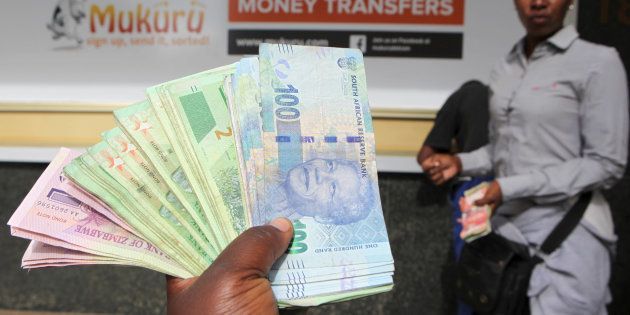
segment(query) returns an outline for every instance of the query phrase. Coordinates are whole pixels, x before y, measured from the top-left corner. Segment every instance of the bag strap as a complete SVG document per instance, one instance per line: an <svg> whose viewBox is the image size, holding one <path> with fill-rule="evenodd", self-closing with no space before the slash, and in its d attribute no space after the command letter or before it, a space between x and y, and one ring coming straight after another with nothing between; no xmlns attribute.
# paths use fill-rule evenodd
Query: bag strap
<svg viewBox="0 0 630 315"><path fill-rule="evenodd" d="M578 200L563 218L555 227L540 247L539 251L546 255L551 253L562 244L562 243L575 228L579 223L592 197L592 192L588 191L581 194Z"/></svg>

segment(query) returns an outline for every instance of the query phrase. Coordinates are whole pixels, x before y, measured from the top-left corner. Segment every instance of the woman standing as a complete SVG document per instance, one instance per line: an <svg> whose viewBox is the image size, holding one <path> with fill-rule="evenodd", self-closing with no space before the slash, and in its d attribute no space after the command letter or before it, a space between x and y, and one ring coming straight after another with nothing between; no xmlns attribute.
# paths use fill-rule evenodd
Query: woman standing
<svg viewBox="0 0 630 315"><path fill-rule="evenodd" d="M472 152L456 155L437 154L423 162L422 167L436 184L441 184L459 173L479 175L493 171L496 177L483 198L477 201L477 205L490 205L495 209L492 224L496 232L512 240L527 244L533 249L540 245L582 192L595 191L593 198L581 222L559 248L534 269L528 290L531 314L606 314L606 304L611 300L607 287L610 274L610 259L616 238L608 205L598 190L609 187L623 175L627 158L628 138L628 93L623 64L614 49L580 40L573 26L563 26L564 17L573 5L572 0L515 0L517 11L527 33L493 69L490 80L490 108L489 145Z"/></svg>

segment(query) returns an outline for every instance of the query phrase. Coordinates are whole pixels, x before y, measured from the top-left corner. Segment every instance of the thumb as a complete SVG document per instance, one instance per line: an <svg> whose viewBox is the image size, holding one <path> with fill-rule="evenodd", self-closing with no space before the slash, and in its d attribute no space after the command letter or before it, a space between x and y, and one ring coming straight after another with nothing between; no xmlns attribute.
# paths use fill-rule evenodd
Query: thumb
<svg viewBox="0 0 630 315"><path fill-rule="evenodd" d="M475 201L474 204L476 206L483 206L492 203L492 201L490 197L486 195L486 196L483 197Z"/></svg>
<svg viewBox="0 0 630 315"><path fill-rule="evenodd" d="M293 227L291 221L285 218L276 218L267 225L254 227L247 230L230 243L217 258L210 269L214 269L218 272L236 272L249 271L262 277L266 276L274 262L285 252L293 235Z"/></svg>

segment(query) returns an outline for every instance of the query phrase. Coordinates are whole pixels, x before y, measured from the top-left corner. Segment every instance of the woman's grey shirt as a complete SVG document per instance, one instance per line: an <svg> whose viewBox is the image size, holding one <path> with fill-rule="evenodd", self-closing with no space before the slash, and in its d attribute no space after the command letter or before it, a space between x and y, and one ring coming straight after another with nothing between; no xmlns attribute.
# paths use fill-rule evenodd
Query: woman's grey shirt
<svg viewBox="0 0 630 315"><path fill-rule="evenodd" d="M627 159L628 137L628 95L626 77L623 65L615 49L580 40L574 26L567 26L536 47L529 59L525 57L522 39L493 69L490 80L490 144L469 154L460 154L464 173L477 175L493 171L502 190L504 205L496 210L507 215L516 214L532 206L549 206L555 208L583 191L609 187L622 176ZM531 220L541 219L539 215L529 214Z"/></svg>
<svg viewBox="0 0 630 315"><path fill-rule="evenodd" d="M617 53L614 49L580 40L573 26L568 26L537 47L528 61L523 53L523 41L519 42L506 57L493 69L490 80L490 145L467 155L460 155L464 170L468 173L483 173L493 170L500 184L505 201L526 197L533 197L537 203L547 203L566 199L586 190L609 186L622 176L627 157L628 125L628 99L626 77L623 66Z"/></svg>

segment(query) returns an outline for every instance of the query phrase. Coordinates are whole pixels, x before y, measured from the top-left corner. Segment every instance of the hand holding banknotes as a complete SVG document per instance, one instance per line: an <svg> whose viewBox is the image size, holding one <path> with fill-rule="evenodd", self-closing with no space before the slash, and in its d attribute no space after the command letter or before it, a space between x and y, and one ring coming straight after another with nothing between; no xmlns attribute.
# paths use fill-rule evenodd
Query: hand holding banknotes
<svg viewBox="0 0 630 315"><path fill-rule="evenodd" d="M474 202L474 206L480 206L489 205L493 212L502 202L502 193L501 188L498 182L495 180L490 183L486 192L484 196Z"/></svg>
<svg viewBox="0 0 630 315"><path fill-rule="evenodd" d="M278 308L305 307L357 298L392 290L394 265L379 196L374 136L369 108L363 56L357 49L261 44L258 56L244 58L237 62L152 86L146 90L146 99L114 111L117 127L101 133L101 140L82 153L62 148L10 219L12 235L32 240L21 262L24 268L96 264L113 264L145 267L175 277L168 281L169 311L173 313L247 313L277 312ZM287 223L279 231L267 223L278 217L290 218L292 225Z"/></svg>
<svg viewBox="0 0 630 315"><path fill-rule="evenodd" d="M432 181L437 185L441 185L455 176L460 172L462 168L460 159L457 156L449 154L434 154L423 161L421 165L423 169L429 176Z"/></svg>
<svg viewBox="0 0 630 315"><path fill-rule="evenodd" d="M234 240L218 257L214 262L201 276L187 279L167 277L168 314L278 314L278 306L267 277L273 263L285 252L293 235L293 229L290 221L283 218L274 219L269 225L250 228Z"/></svg>
<svg viewBox="0 0 630 315"><path fill-rule="evenodd" d="M437 185L441 185L455 176L462 170L461 160L456 155L446 154L434 154L423 161L421 165L423 169L429 176L432 181ZM502 201L502 192L500 186L495 179L489 186L484 196L474 202L475 206L480 206L489 205L493 211Z"/></svg>

